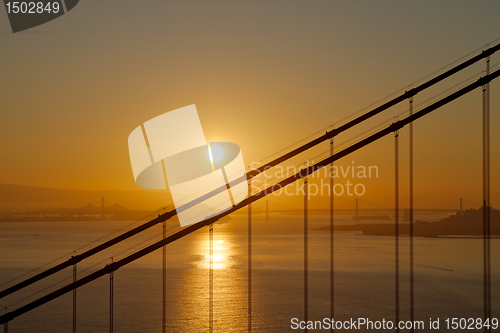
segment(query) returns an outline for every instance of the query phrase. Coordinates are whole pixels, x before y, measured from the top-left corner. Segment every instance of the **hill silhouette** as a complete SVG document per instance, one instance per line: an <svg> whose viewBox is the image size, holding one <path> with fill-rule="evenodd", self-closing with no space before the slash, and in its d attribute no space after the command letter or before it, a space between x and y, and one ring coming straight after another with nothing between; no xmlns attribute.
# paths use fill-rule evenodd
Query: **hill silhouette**
<svg viewBox="0 0 500 333"><path fill-rule="evenodd" d="M15 210L21 211L56 208L70 208L83 207L89 204L96 204L103 196L107 205L118 204L128 209L135 210L155 210L163 206L171 205L172 201L169 192L162 190L132 190L128 191L120 190L95 191L87 190L76 190L56 189L18 185L6 184L0 184L0 212L5 213L11 212Z"/></svg>
<svg viewBox="0 0 500 333"><path fill-rule="evenodd" d="M414 235L426 237L451 236L483 236L483 207L476 209L468 209L462 212L446 217L439 221L431 222L418 221L414 222ZM371 224L365 224L359 223L357 224L343 225L335 226L333 230L342 231L360 231L365 235L374 235L395 236L395 223ZM490 234L493 236L500 236L500 211L496 209L491 209L490 228ZM409 223L400 223L399 235L409 235ZM329 226L326 226L315 229L325 231L331 230Z"/></svg>

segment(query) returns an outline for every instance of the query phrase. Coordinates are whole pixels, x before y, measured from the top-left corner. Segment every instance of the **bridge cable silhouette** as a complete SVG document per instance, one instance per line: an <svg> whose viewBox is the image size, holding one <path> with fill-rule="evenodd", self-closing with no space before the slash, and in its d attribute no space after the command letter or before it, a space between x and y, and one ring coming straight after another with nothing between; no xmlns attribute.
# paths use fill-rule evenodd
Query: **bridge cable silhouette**
<svg viewBox="0 0 500 333"><path fill-rule="evenodd" d="M0 285L0 287L7 285L14 281L32 273L65 257L98 241L106 238L127 227L145 219L150 216L162 210L161 209L156 212L149 214L138 220L133 222L130 224L118 229L107 235L95 240L92 242L73 251L63 255L55 259L25 273ZM479 75L480 74L474 74L474 75L445 90L422 102L416 105L419 106L450 90ZM341 143L340 146L346 144L376 128L380 127L387 123L390 119L357 135ZM419 80L415 81L415 83L420 81L432 75L472 54L482 48L479 48L474 51L430 74ZM378 102L376 102L353 114L357 114ZM396 92L378 101L382 101L398 92ZM336 124L352 116L351 115L336 122ZM312 160L324 155L323 153L312 158ZM500 63L497 63L490 68L495 69ZM102 202L102 199L93 204L96 205ZM482 205L468 201L469 202L477 206L481 206ZM320 130L307 138L309 138L320 132ZM407 111L404 111L397 115L402 115ZM410 98L410 107L412 104L412 98ZM410 219L412 219L414 215L410 214ZM412 129L412 124L410 124L410 132ZM410 233L412 230L413 226L410 226ZM332 128L333 124L328 127ZM412 195L412 191L410 191L410 195ZM500 41L500 38L496 39ZM410 151L411 149L411 143L410 145ZM299 143L304 140L297 142ZM294 145L288 146L293 147ZM285 150L283 149L279 151Z"/></svg>
<svg viewBox="0 0 500 333"><path fill-rule="evenodd" d="M76 264L74 264L73 267L73 282L77 281L76 280ZM166 298L165 291L166 293L165 280L165 275L166 273L164 269L164 284L163 293L164 299ZM74 312L74 317L76 314L76 307L74 303L74 308L73 306ZM163 326L165 326L165 317L163 320ZM97 202L99 202L103 203L104 206L104 200L101 200ZM76 298L74 294L73 301L75 302ZM164 258L166 249L164 246ZM413 249L410 245L410 251L414 250ZM412 229L414 225L410 225L410 228ZM164 268L166 264L165 262L166 258L165 257L164 264ZM163 303L163 306L165 306L165 300ZM72 292L76 293L76 289ZM412 214L409 216L411 216L410 219L412 219ZM410 196L412 194L411 190L410 192ZM411 102L411 97L410 99L410 104ZM412 232L412 230L411 229L410 233ZM411 122L410 127L412 124ZM410 243L412 240L411 238ZM162 222L165 223L165 222L166 221ZM412 260L409 261L412 262ZM409 277L412 278L412 276ZM413 285L410 286L413 287ZM411 294L410 298L412 296ZM212 299L211 297L210 299ZM333 270L332 271L333 273ZM332 289L333 291L333 288ZM332 302L333 304L333 301ZM413 305L413 302L412 303ZM212 307L211 308L212 310ZM74 322L75 324L75 321Z"/></svg>
<svg viewBox="0 0 500 333"><path fill-rule="evenodd" d="M394 131L395 143L395 166L394 170L395 176L395 308L395 322L399 324L400 312L400 290L399 283L400 285L399 276L399 130ZM399 326L396 326L396 332L399 332Z"/></svg>
<svg viewBox="0 0 500 333"><path fill-rule="evenodd" d="M405 92L399 96L368 112L354 119L339 127L327 132L323 135L291 151L256 169L250 171L246 173L246 178L252 178L268 169L281 163L296 155L309 149L345 131L366 120L430 87L477 62L500 50L500 44L485 50L479 54L422 84ZM57 272L97 253L119 242L155 225L176 215L176 210L173 210L162 215L158 218L150 221L79 255L76 256L37 275L0 292L0 298L10 294L45 277ZM182 210L187 209L225 190L224 186L188 203L176 209Z"/></svg>
<svg viewBox="0 0 500 333"><path fill-rule="evenodd" d="M400 101L413 96L420 91L431 85L436 83L448 76L451 75L475 62L496 51L500 45L498 45L494 48L491 48L483 52L482 54L471 59L462 64L416 88L411 89L399 97L391 101L386 103L380 107L336 129L326 133L324 136L312 141L305 145L296 149L292 152L285 155L267 164L267 166L274 166L277 161L282 160L282 161L303 151L306 150L322 141L333 137L343 131L365 120ZM395 131L409 123L463 95L480 86L488 84L489 81L498 77L498 71L497 71L480 79L475 83L470 85L439 101L415 114L418 117L410 116L401 121L398 121L390 126L386 129L381 131L338 153L330 157L331 162L352 152L367 144L377 140L383 136L387 135L387 131ZM143 227L152 222L155 224L170 218L175 211L166 213L138 228ZM247 175L251 178L263 171L261 168L251 171ZM300 178L295 179L297 174L279 183L280 186L290 184L286 182L293 178L292 182ZM313 167L321 168L324 161L317 163L313 166L307 168L307 174L309 174ZM119 265L115 263L108 266L117 267L126 264L127 261L122 260ZM2 320L12 317L13 313L11 312L1 317ZM74 260L75 263L83 259L83 256ZM261 198L254 195L249 198L258 198L252 201L255 201ZM99 248L99 246L86 252L88 256L88 252ZM268 192L266 188L265 192L261 191L257 195ZM184 230L190 230L189 227L178 233L182 234ZM76 284L81 283L82 279L74 283ZM172 237L168 237L163 241L165 242ZM203 222L198 223L202 225L207 225ZM45 271L46 276L51 275L46 272ZM107 247L111 246L108 241ZM318 141L319 139L323 139L325 136L324 140ZM131 236L130 231L129 234L127 238ZM67 268L72 263L66 265ZM3 295L5 295L5 291L2 291ZM217 193L208 193L213 195ZM239 204L237 209L241 208ZM474 62L471 61L476 58ZM133 230L137 231L137 228ZM30 284L36 281L32 281ZM348 153L343 153L348 151ZM274 190L275 185L273 185ZM137 252L141 253L142 251Z"/></svg>
<svg viewBox="0 0 500 333"><path fill-rule="evenodd" d="M491 319L491 246L490 241L491 231L490 216L491 212L490 199L490 134L489 103L490 99L489 94L489 81L483 84L482 89L482 95L483 99L482 103L483 107L482 123L483 143L483 197L483 279L483 296L484 302L483 306L485 319ZM486 58L486 76L490 75L490 57L489 54ZM490 327L488 327L486 332L490 332Z"/></svg>
<svg viewBox="0 0 500 333"><path fill-rule="evenodd" d="M384 137L389 134L397 131L412 122L430 113L479 87L483 86L500 75L500 70L496 71L481 78L474 83L463 88L438 101L414 114L403 119L395 122L386 128L327 158L308 167L274 185L269 187L264 190L252 195L245 199L237 205L218 215L189 226L170 236L122 259L114 262L99 270L36 300L4 315L0 316L0 324L4 324L14 318L54 299L74 289L84 285L106 274L108 274L158 249L163 246L183 237L197 230L213 223L221 218L230 214L298 180L306 177L316 171L339 159L352 153ZM163 221L170 213L166 213L149 222Z"/></svg>
<svg viewBox="0 0 500 333"><path fill-rule="evenodd" d="M409 193L409 254L410 268L409 266L410 274L410 320L412 323L416 321L414 321L414 228L413 185L413 122L409 124ZM413 97L409 97L409 109L408 111L410 117L413 115ZM414 328L412 324L411 333L414 333Z"/></svg>
<svg viewBox="0 0 500 333"><path fill-rule="evenodd" d="M329 192L330 200L330 263L330 314L331 318L336 318L334 317L335 309L335 263L335 249L334 226L334 177L332 176L334 168L334 164L333 160L330 164L330 194ZM330 157L332 157L334 153L334 138L330 138ZM332 332L334 331L333 326L330 331Z"/></svg>
<svg viewBox="0 0 500 333"><path fill-rule="evenodd" d="M373 133L374 130L383 128L383 127L392 122L393 117L387 119L372 127L356 135L349 138L338 145L334 148L339 148L361 137L362 137L368 133ZM463 80L441 92L417 104L416 107L428 104L426 103L434 100L438 97L462 85L467 82L471 83L471 80L480 76L482 72L480 72L473 75ZM310 159L313 161L318 158L324 158L329 154L329 150L326 150ZM397 116L401 116L406 114L410 110L408 109L397 114ZM500 62L498 62L491 68L497 68L500 64ZM304 163L294 165L295 168L299 168ZM279 178L275 176L269 180L273 180L277 179Z"/></svg>
<svg viewBox="0 0 500 333"><path fill-rule="evenodd" d="M404 89L398 89L392 93L382 98L355 112L316 132L303 139L283 148L277 152L262 159L263 160L269 159L277 154L293 147L300 143L313 137L338 124L342 123L356 115L361 113L366 110L376 105L401 92ZM483 48L500 41L500 37L494 40L493 40L484 46L479 47L465 55L432 72L417 80L410 84L409 86L412 86L440 72L458 62L472 55L481 50L485 51ZM466 66L467 68L470 64ZM495 50L493 53L497 51Z"/></svg>

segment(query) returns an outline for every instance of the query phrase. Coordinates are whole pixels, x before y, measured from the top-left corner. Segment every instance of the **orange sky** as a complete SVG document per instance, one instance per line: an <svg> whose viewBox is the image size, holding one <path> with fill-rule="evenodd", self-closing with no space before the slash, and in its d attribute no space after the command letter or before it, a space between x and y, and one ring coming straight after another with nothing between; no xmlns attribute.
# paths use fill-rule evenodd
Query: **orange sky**
<svg viewBox="0 0 500 333"><path fill-rule="evenodd" d="M240 145L247 164L260 160L354 113L362 108L444 66L500 36L499 3L420 2L416 4L395 2L275 1L234 2L230 1L156 1L142 2L84 1L66 16L29 31L11 34L5 11L0 10L1 77L0 81L2 160L0 168L0 183L71 189L136 189L128 157L127 136L139 124L160 114L187 105L195 103L208 141L231 141ZM415 182L416 202L428 206L464 197L476 202L481 199L481 94L478 90L418 121L415 127ZM367 183L366 200L387 205L393 202L394 139L391 135L343 160L339 164L376 165L380 171L379 178ZM500 100L500 81L491 83L492 200L495 206L500 204L499 152ZM340 143L405 111L408 105L404 103L360 128L344 133L336 139ZM482 62L459 77L415 98L415 105L485 68ZM407 128L401 134L402 194L407 189ZM298 164L329 149L325 144L292 162ZM500 53L492 57L492 66L500 61Z"/></svg>

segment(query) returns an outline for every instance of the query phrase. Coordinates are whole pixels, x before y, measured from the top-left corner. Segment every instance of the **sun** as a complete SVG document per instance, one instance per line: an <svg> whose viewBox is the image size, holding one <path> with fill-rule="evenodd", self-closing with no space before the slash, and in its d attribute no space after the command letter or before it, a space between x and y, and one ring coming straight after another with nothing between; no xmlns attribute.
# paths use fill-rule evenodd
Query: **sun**
<svg viewBox="0 0 500 333"><path fill-rule="evenodd" d="M220 162L224 157L225 153L222 147L218 145L214 144L216 145L210 145L210 150L209 148L210 154L210 156L213 163Z"/></svg>

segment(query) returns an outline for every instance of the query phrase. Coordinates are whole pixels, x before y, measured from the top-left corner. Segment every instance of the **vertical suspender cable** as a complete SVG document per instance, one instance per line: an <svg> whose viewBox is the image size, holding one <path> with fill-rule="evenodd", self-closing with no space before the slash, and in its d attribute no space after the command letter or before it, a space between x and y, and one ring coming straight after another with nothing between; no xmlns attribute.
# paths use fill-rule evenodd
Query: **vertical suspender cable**
<svg viewBox="0 0 500 333"><path fill-rule="evenodd" d="M486 190L487 198L486 202L487 212L487 249L488 259L487 261L488 267L488 318L491 322L491 254L490 242L491 236L491 214L490 191L490 87L489 89L490 84L489 81L486 85L486 131L487 135L486 140L486 154L487 158L486 171L487 176L486 178L487 192ZM490 75L490 57L486 57L486 75ZM489 327L488 330L492 330Z"/></svg>
<svg viewBox="0 0 500 333"><path fill-rule="evenodd" d="M167 249L165 244L162 249L162 333L166 333L166 323L167 319L166 310L167 276ZM165 183L166 188L169 188L168 183L164 161L162 159L161 164L162 162L163 175ZM163 240L166 239L166 220L164 220L162 226L162 232ZM166 210L166 206L162 209Z"/></svg>
<svg viewBox="0 0 500 333"><path fill-rule="evenodd" d="M333 161L330 165L330 174L329 172L330 178L330 291L331 313L331 319L334 319L334 292L335 288L334 281L334 224L334 192L333 165ZM333 137L330 141L330 156L333 156L334 140ZM331 327L332 333L335 327Z"/></svg>
<svg viewBox="0 0 500 333"><path fill-rule="evenodd" d="M410 242L409 246L410 266L410 321L414 323L414 230L413 203L413 121L409 125L409 230ZM411 116L413 113L413 97L410 97L409 102L409 115ZM415 332L412 324L411 333Z"/></svg>
<svg viewBox="0 0 500 333"><path fill-rule="evenodd" d="M483 169L483 252L483 294L484 320L491 320L491 275L490 242L490 173L489 169L490 165L489 141L489 83L486 83L483 87ZM486 59L486 75L489 75L489 56ZM486 332L490 332L490 327L485 325L483 330Z"/></svg>
<svg viewBox="0 0 500 333"><path fill-rule="evenodd" d="M163 248L163 265L162 269L163 273L162 280L162 333L166 333L166 296L167 280L166 282L167 277L166 264L167 266L166 258L167 254L166 245L164 245ZM166 221L163 221L163 239L167 238L166 237Z"/></svg>
<svg viewBox="0 0 500 333"><path fill-rule="evenodd" d="M76 333L76 289L77 288L73 289L73 333ZM77 271L77 263L73 264L73 283L77 282L76 281Z"/></svg>
<svg viewBox="0 0 500 333"><path fill-rule="evenodd" d="M248 332L251 332L252 312L252 218L251 203L248 206ZM248 189L249 196L251 196L251 180L249 180Z"/></svg>
<svg viewBox="0 0 500 333"><path fill-rule="evenodd" d="M397 324L399 321L399 315L400 311L399 306L399 155L399 131L396 131L395 134L395 306L396 328L396 332L399 332L399 328Z"/></svg>
<svg viewBox="0 0 500 333"><path fill-rule="evenodd" d="M482 202L483 216L483 316L485 321L487 318L487 252L487 228L486 197L486 156L485 152L486 148L485 139L486 135L485 131L486 125L486 96L485 94L487 86L483 85L482 90L482 168L483 166L482 175L483 198ZM484 326L484 332L488 332L487 328Z"/></svg>
<svg viewBox="0 0 500 333"><path fill-rule="evenodd" d="M209 227L209 282L209 332L213 332L213 224L210 224Z"/></svg>
<svg viewBox="0 0 500 333"><path fill-rule="evenodd" d="M4 324L4 333L8 333L8 322L7 320ZM8 308L6 307L4 307L5 312L9 311L8 310Z"/></svg>
<svg viewBox="0 0 500 333"><path fill-rule="evenodd" d="M110 272L110 295L109 314L109 318L110 322L109 323L109 327L110 333L114 332L113 331L113 296L114 290L113 285L114 281L114 270ZM113 258L111 258L111 263L113 262Z"/></svg>
<svg viewBox="0 0 500 333"><path fill-rule="evenodd" d="M307 323L308 319L308 177L305 177L304 180L304 319ZM306 327L305 332L308 331Z"/></svg>

